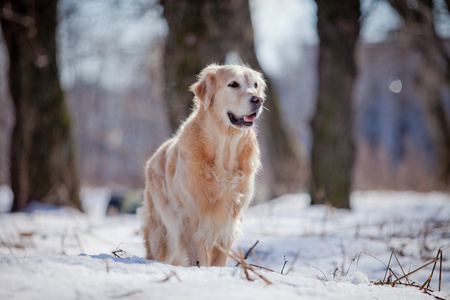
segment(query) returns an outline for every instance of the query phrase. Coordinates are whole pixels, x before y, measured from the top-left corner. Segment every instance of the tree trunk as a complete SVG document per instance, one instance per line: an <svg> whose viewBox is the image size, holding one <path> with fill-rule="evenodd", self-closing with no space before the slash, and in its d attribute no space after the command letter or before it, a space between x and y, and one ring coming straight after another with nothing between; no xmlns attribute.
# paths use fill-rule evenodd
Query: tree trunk
<svg viewBox="0 0 450 300"><path fill-rule="evenodd" d="M61 205L69 205L81 209L80 201L78 192L79 184L76 168L74 150L71 134L70 118L65 104L63 91L60 87L56 57L56 44L55 40L57 21L57 0L0 0L2 31L9 55L10 64L9 69L9 87L15 110L15 124L13 129L10 153L11 157L10 174L11 187L14 194L14 199L12 211L18 211L26 207L29 202L35 200L48 204Z"/></svg>
<svg viewBox="0 0 450 300"><path fill-rule="evenodd" d="M420 66L415 85L418 94L422 101L421 101L429 133L433 146L437 173L443 187L448 190L450 186L450 117L445 108L441 90L443 86L450 88L450 58L443 44L441 39L437 36L434 24L433 5L433 0L418 0L416 6L408 5L407 0L388 0L392 7L397 11L404 21L400 33L400 37L409 42L413 51L417 51ZM445 1L449 6L450 1Z"/></svg>
<svg viewBox="0 0 450 300"><path fill-rule="evenodd" d="M352 124L353 120L352 107L352 93L356 75L355 46L359 33L360 3L355 0L329 1L325 0L317 0L318 13L318 22L317 26L320 42L318 68L319 81L318 90L317 108L311 124L313 137L313 144L311 162L312 171L311 190L312 204L318 204L329 203L335 207L350 208L351 179L354 156L354 146L352 138Z"/></svg>
<svg viewBox="0 0 450 300"><path fill-rule="evenodd" d="M195 80L194 75L207 65L211 63L223 63L234 56L256 69L261 70L255 54L253 29L251 21L249 5L248 1L235 0L229 1L211 1L203 0L191 1L163 0L164 14L169 26L165 55L166 103L171 126L174 131L189 113L193 95L187 89ZM269 110L263 113L261 133L265 136L274 181L271 191L273 196L298 190L301 176L299 156L285 124L283 124L279 107L279 99L273 85L268 81L268 100L265 105Z"/></svg>

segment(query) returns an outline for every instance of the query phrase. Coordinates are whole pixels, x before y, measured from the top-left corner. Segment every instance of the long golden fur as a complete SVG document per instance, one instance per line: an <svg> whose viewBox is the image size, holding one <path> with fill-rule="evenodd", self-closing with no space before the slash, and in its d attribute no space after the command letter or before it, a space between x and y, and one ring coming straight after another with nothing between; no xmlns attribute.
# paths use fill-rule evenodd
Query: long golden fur
<svg viewBox="0 0 450 300"><path fill-rule="evenodd" d="M195 95L194 101L196 105L192 113L173 137L164 143L149 160L146 165L146 183L144 204L139 211L148 259L156 260L182 266L225 266L228 256L213 246L217 243L229 251L241 228L243 212L247 207L254 194L255 176L260 166L260 153L253 124L262 111L266 85L261 74L248 67L233 65L211 65L204 68L198 77L198 81L189 88Z"/></svg>

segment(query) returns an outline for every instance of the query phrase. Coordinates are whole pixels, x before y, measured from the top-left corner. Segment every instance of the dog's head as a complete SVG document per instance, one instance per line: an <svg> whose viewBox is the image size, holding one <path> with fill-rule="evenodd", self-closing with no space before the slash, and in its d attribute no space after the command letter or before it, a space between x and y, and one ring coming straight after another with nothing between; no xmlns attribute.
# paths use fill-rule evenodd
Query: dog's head
<svg viewBox="0 0 450 300"><path fill-rule="evenodd" d="M198 77L198 81L192 85L190 89L195 95L198 109L209 110L213 112L224 123L234 127L242 129L249 128L254 125L254 121L258 118L262 111L265 98L265 92L266 84L263 79L262 74L246 66L230 65L225 65L221 66L215 65L210 65L201 71Z"/></svg>

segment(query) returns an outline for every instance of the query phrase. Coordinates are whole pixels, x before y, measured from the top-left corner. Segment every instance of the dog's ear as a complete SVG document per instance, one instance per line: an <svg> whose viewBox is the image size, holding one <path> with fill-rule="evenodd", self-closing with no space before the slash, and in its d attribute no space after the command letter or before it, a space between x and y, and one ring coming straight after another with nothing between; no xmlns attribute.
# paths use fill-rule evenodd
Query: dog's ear
<svg viewBox="0 0 450 300"><path fill-rule="evenodd" d="M205 110L209 107L213 99L216 86L216 74L218 67L217 65L210 65L202 70L198 77L198 80L190 87L190 91L194 93L197 99L202 103Z"/></svg>

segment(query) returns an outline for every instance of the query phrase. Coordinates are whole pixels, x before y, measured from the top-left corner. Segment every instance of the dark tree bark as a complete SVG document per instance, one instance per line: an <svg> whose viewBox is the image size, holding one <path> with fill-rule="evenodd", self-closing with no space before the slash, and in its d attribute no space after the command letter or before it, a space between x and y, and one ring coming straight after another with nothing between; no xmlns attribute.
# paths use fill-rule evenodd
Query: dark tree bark
<svg viewBox="0 0 450 300"><path fill-rule="evenodd" d="M14 199L12 211L18 211L26 207L29 202L34 200L49 204L60 205L69 205L81 209L78 191L79 183L76 170L74 150L71 134L70 118L65 104L63 91L60 86L56 56L56 44L55 40L57 21L57 0L0 0L1 24L2 31L9 55L9 87L15 110L15 124L13 129L10 153L11 157L10 172L11 187L14 194Z"/></svg>
<svg viewBox="0 0 450 300"><path fill-rule="evenodd" d="M320 42L318 69L319 82L318 89L317 108L311 124L313 137L313 145L311 161L312 172L311 187L312 204L329 203L335 207L350 208L349 196L351 191L351 179L354 156L354 146L352 138L352 124L353 120L352 107L352 93L357 70L355 58L355 46L359 33L360 3L356 0L344 0L338 1L316 0L318 11L318 22L317 26Z"/></svg>
<svg viewBox="0 0 450 300"><path fill-rule="evenodd" d="M428 129L433 145L437 173L443 187L448 190L450 187L450 117L444 106L441 90L443 86L450 88L450 58L445 48L441 39L437 36L434 24L433 5L433 0L418 0L416 6L408 5L407 0L388 0L392 7L396 10L403 20L403 25L399 33L400 38L404 41L408 41L412 50L418 54L420 70L417 75L415 88L422 101L422 105ZM447 7L450 3L450 1L446 0Z"/></svg>
<svg viewBox="0 0 450 300"><path fill-rule="evenodd" d="M164 14L169 26L169 31L166 43L165 59L166 85L166 98L167 110L172 128L174 131L189 113L190 106L192 102L192 95L187 88L194 82L196 74L209 63L224 63L229 55L235 54L245 63L258 70L261 69L255 54L253 29L251 21L249 3L241 0L221 1L195 0L195 1L163 0ZM261 133L267 141L268 154L273 172L272 196L295 191L299 188L301 175L299 156L287 129L281 118L279 99L273 85L269 81L266 107L270 110L263 113Z"/></svg>

